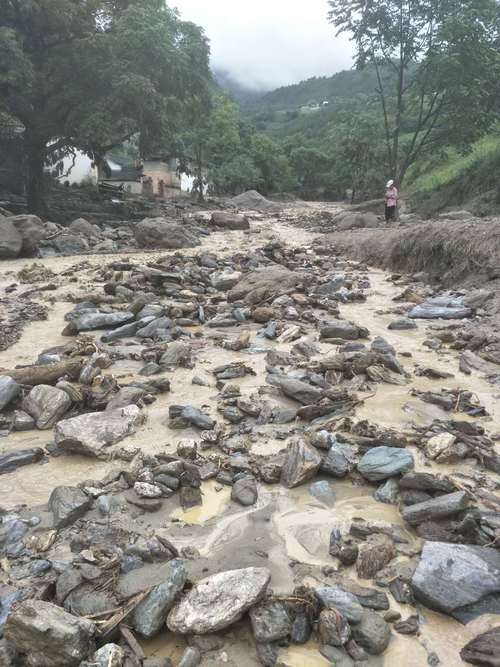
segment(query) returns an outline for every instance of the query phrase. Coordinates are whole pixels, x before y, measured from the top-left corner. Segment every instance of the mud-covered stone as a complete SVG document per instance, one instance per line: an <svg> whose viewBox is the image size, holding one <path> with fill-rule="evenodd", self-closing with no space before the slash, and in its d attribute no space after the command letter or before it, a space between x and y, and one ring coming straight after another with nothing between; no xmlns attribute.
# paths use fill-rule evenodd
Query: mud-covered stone
<svg viewBox="0 0 500 667"><path fill-rule="evenodd" d="M244 569L222 572L211 576L198 582L171 611L168 616L167 623L168 627L172 632L180 634L208 634L228 627L240 619L242 615L263 598L270 580L270 572L265 568L250 567Z"/></svg>
<svg viewBox="0 0 500 667"><path fill-rule="evenodd" d="M321 457L315 448L312 447L302 440L297 440L289 446L286 459L282 469L281 478L282 484L288 488L293 488L300 485L313 478L318 471L321 463Z"/></svg>
<svg viewBox="0 0 500 667"><path fill-rule="evenodd" d="M68 411L71 406L71 400L69 396L65 391L49 385L38 385L33 387L23 402L23 408L35 421L37 428L43 430L52 428L59 419Z"/></svg>
<svg viewBox="0 0 500 667"><path fill-rule="evenodd" d="M365 610L359 623L352 626L352 635L357 644L367 651L369 654L378 655L385 651L389 643L391 636L390 628L386 621L379 615L375 612Z"/></svg>
<svg viewBox="0 0 500 667"><path fill-rule="evenodd" d="M262 643L278 641L285 638L291 634L292 628L292 621L284 603L276 600L271 599L263 602L251 609L249 613L255 640Z"/></svg>
<svg viewBox="0 0 500 667"><path fill-rule="evenodd" d="M60 486L54 489L51 494L48 503L48 508L52 513L54 526L59 529L72 524L79 518L85 514L91 505L91 499L80 489L76 487Z"/></svg>

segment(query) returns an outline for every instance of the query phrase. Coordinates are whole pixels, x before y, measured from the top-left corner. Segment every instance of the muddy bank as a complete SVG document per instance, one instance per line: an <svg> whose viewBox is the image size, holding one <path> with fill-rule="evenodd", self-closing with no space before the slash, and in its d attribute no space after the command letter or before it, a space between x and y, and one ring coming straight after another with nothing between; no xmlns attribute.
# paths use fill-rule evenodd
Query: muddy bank
<svg viewBox="0 0 500 667"><path fill-rule="evenodd" d="M474 367L475 359L457 347L456 331L464 325L481 326L482 310L423 286L417 301L409 297L410 277L389 275L346 258L323 236L277 221L277 216L251 215L248 230L215 231L195 249L75 258L39 259L55 288L47 305L47 320L27 325L19 341L0 354L4 379L0 460L2 578L0 627L5 639L0 645L18 666L45 649L53 664L100 665L163 667L170 665L385 665L463 665L460 654L467 642L500 625L499 402L495 381L500 365ZM30 262L16 260L1 265L2 279L16 276ZM41 452L11 469L8 457L30 449ZM52 381L52 364L65 364L65 375ZM442 567L448 568L445 591L437 584ZM427 303L447 319L416 309ZM489 636L465 651L473 658ZM68 635L77 653L67 657ZM304 221L315 207L303 209Z"/></svg>

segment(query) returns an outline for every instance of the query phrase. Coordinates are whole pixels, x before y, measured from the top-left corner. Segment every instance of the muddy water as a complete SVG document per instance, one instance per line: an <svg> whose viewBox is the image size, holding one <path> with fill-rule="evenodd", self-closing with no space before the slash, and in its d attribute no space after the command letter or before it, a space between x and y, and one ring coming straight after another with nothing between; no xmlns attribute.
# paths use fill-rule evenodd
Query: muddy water
<svg viewBox="0 0 500 667"><path fill-rule="evenodd" d="M358 487L350 481L330 481L336 497L334 505L312 496L307 485L289 492L280 486L260 486L257 505L245 510L230 500L230 489L210 481L203 484L203 506L184 513L173 498L168 511L147 518L153 527L167 527L174 544L197 549L201 560L190 564L194 578L203 576L204 570L212 571L262 564L271 570L273 591L286 594L307 577L308 583L328 583L325 567L332 568L333 562L328 553L329 536L334 527L346 527L353 518L384 522L404 527L398 508L373 501L373 487ZM458 355L450 351L437 354L423 346L430 325L420 322L418 330L407 332L389 331L386 326L397 316L387 313L399 291L381 271L371 271L368 302L341 306L341 315L370 329L371 339L380 334L400 352L411 352L411 357L398 357L412 377L407 386L378 385L376 395L368 397L355 416L404 431L414 424L422 426L450 415L409 395L410 387L424 391L460 387L474 391L490 413L490 421L484 420L489 431L500 425L500 404L489 384L476 373L466 376L458 371ZM265 384L265 353L223 351L205 331L195 355L196 369L178 369L168 374L172 389L146 408L147 422L127 443L141 448L146 454L174 453L180 441L199 439L195 430L171 431L167 426L169 404L193 403L217 418L215 378L210 370L220 364L244 360L256 373L234 381L245 398L269 398L258 393ZM421 637L405 637L395 633L383 658L370 658L369 667L418 667L427 664L428 652L436 652L445 667L462 665L458 654L465 642L499 619L481 618L465 627L451 619L422 609ZM0 507L11 507L21 504L36 506L45 503L52 489L59 484L75 485L84 480L102 478L115 464L63 455L40 465L28 466L0 479ZM70 293L84 293L97 288L96 268L123 255L85 257L87 264L78 274L78 284L59 277L55 303L44 301L49 307L49 320L28 325L18 343L0 354L0 369L33 362L42 349L68 342L59 334L64 326L64 315L73 305L66 300ZM315 236L305 231L262 219L252 223L256 234L244 235L238 232L212 234L202 248L223 255L243 252L267 239L278 238L305 249ZM248 626L235 629L223 652L216 660L208 659L203 664L225 664L243 667L259 665ZM330 663L319 654L316 643L283 651L280 661L289 667L321 667ZM0 453L52 443L52 431L12 434L0 440ZM143 645L149 656L178 659L186 646L183 641L168 634ZM254 453L271 453L284 448L283 440L276 436L276 427L264 426L253 429L257 437L246 442ZM124 382L135 379L142 364L130 358L116 362L108 371ZM430 366L453 373L455 378L437 381L414 376L415 365ZM81 257L38 260L58 275L83 261ZM31 262L18 260L0 265L0 286L12 281L17 271ZM258 348L271 349L277 344L257 338L254 330L251 343ZM136 253L133 257L142 261L153 260L167 253ZM207 388L191 384L194 374L209 380ZM392 602L392 606L406 618L413 610ZM293 404L272 394L272 401L285 407ZM133 357L133 346L123 346L120 351ZM322 343L322 353L331 354L336 349ZM409 545L417 547L419 542L408 534ZM417 468L425 464L416 451ZM279 345L279 350L288 351L292 345ZM439 466L439 473L450 469Z"/></svg>

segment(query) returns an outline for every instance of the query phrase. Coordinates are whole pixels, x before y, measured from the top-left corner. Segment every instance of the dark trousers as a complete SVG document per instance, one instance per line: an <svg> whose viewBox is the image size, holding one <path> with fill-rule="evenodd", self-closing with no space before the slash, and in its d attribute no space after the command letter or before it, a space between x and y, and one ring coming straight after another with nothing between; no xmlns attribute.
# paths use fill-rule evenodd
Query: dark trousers
<svg viewBox="0 0 500 667"><path fill-rule="evenodd" d="M387 206L386 204L385 209L385 218L386 222L395 221L396 219L396 211L397 207L395 206Z"/></svg>

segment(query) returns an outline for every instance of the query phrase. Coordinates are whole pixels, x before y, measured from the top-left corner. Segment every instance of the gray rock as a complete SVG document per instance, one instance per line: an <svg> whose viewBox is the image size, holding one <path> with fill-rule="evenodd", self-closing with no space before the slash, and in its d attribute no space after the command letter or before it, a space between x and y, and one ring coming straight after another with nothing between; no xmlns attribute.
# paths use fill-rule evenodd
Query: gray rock
<svg viewBox="0 0 500 667"><path fill-rule="evenodd" d="M363 608L354 595L336 587L319 587L314 589L314 593L318 599L325 608L338 610L349 622L358 623L361 619L363 612Z"/></svg>
<svg viewBox="0 0 500 667"><path fill-rule="evenodd" d="M241 279L242 275L240 272L234 271L224 271L222 272L214 273L211 277L211 283L214 288L221 291L226 291L232 289L238 282Z"/></svg>
<svg viewBox="0 0 500 667"><path fill-rule="evenodd" d="M469 308L463 307L447 307L432 305L425 303L416 306L408 313L408 317L412 319L462 319L472 317L473 311Z"/></svg>
<svg viewBox="0 0 500 667"><path fill-rule="evenodd" d="M367 338L369 334L368 330L366 328L360 327L350 322L342 320L331 320L320 327L320 339L338 338L346 340L357 340L361 338Z"/></svg>
<svg viewBox="0 0 500 667"><path fill-rule="evenodd" d="M166 366L176 366L183 365L190 360L191 354L191 348L189 344L181 341L175 341L168 344L167 349L161 357L159 363Z"/></svg>
<svg viewBox="0 0 500 667"><path fill-rule="evenodd" d="M244 478L237 480L234 484L231 491L231 499L246 507L253 505L256 503L258 496L256 481L254 477L244 477Z"/></svg>
<svg viewBox="0 0 500 667"><path fill-rule="evenodd" d="M292 622L287 610L286 605L282 602L270 599L250 609L249 614L255 639L257 642L264 643L277 641L285 638L291 634L292 628Z"/></svg>
<svg viewBox="0 0 500 667"><path fill-rule="evenodd" d="M160 317L151 321L137 331L137 336L140 338L155 338L166 337L170 340L171 334L171 330L173 326L173 321L167 317Z"/></svg>
<svg viewBox="0 0 500 667"><path fill-rule="evenodd" d="M369 450L363 457L358 465L358 470L364 477L370 481L381 481L386 479L409 471L414 465L414 459L412 454L404 449L381 446Z"/></svg>
<svg viewBox="0 0 500 667"><path fill-rule="evenodd" d="M239 282L232 288L228 294L228 302L233 303L237 301L245 301L245 305L254 305L275 297L298 285L304 280L301 274L293 272L279 265L272 266L258 269L249 273L244 274Z"/></svg>
<svg viewBox="0 0 500 667"><path fill-rule="evenodd" d="M87 512L91 505L91 499L77 487L60 486L55 488L51 494L48 503L48 509L52 512L54 527L58 529L65 527L73 523Z"/></svg>
<svg viewBox="0 0 500 667"><path fill-rule="evenodd" d="M146 218L137 224L134 231L135 239L140 247L158 249L178 249L188 247L194 247L200 245L200 241L196 234L183 225L171 222L164 218Z"/></svg>
<svg viewBox="0 0 500 667"><path fill-rule="evenodd" d="M464 510L468 507L468 496L464 491L460 491L453 493L444 495L416 504L410 505L402 510L402 515L405 521L412 525L416 525L424 521L441 519L458 513Z"/></svg>
<svg viewBox="0 0 500 667"><path fill-rule="evenodd" d="M164 567L165 575L165 581L154 588L148 595L135 609L128 620L132 628L144 637L151 638L162 630L165 624L168 613L173 606L176 598L183 589L187 578L187 573L182 560L176 559L171 561Z"/></svg>
<svg viewBox="0 0 500 667"><path fill-rule="evenodd" d="M143 388L134 386L127 386L121 388L118 393L113 396L106 406L106 412L108 412L124 408L130 405L138 405L146 393Z"/></svg>
<svg viewBox="0 0 500 667"><path fill-rule="evenodd" d="M89 251L89 245L86 239L80 236L73 234L64 233L57 236L51 243L58 253L69 255Z"/></svg>
<svg viewBox="0 0 500 667"><path fill-rule="evenodd" d="M23 239L22 236L13 224L6 218L0 217L0 259L15 259L20 255L23 243Z"/></svg>
<svg viewBox="0 0 500 667"><path fill-rule="evenodd" d="M124 650L116 644L110 644L105 645L95 652L89 661L85 661L81 663L80 667L123 667L126 655Z"/></svg>
<svg viewBox="0 0 500 667"><path fill-rule="evenodd" d="M375 500L382 503L396 505L398 501L399 493L399 486L398 481L394 478L390 478L375 491L374 496Z"/></svg>
<svg viewBox="0 0 500 667"><path fill-rule="evenodd" d="M455 484L450 480L441 476L428 473L409 472L402 477L399 481L399 485L401 489L408 489L440 493L452 493L457 490Z"/></svg>
<svg viewBox="0 0 500 667"><path fill-rule="evenodd" d="M280 205L265 198L258 192L254 190L250 190L236 196L229 200L229 204L243 210L266 211L268 212L273 211L275 212L280 210Z"/></svg>
<svg viewBox="0 0 500 667"><path fill-rule="evenodd" d="M64 450L99 458L108 458L109 454L107 449L135 432L138 426L143 420L140 410L137 406L132 405L124 408L108 412L99 412L86 414L59 422L54 431L56 443Z"/></svg>
<svg viewBox="0 0 500 667"><path fill-rule="evenodd" d="M333 646L338 647L345 645L349 641L351 634L351 629L346 619L337 611L333 609L323 609L320 614L318 627L320 637L323 643Z"/></svg>
<svg viewBox="0 0 500 667"><path fill-rule="evenodd" d="M36 256L40 241L46 239L49 235L48 225L43 222L38 216L30 214L19 215L8 217L8 221L12 223L17 230L21 235L22 241L21 255L28 257Z"/></svg>
<svg viewBox="0 0 500 667"><path fill-rule="evenodd" d="M13 429L15 431L26 431L31 430L35 428L35 421L31 415L22 410L16 410L14 414Z"/></svg>
<svg viewBox="0 0 500 667"><path fill-rule="evenodd" d="M322 460L320 471L337 478L343 478L355 468L355 452L354 448L347 444L341 443L334 443L329 450L327 456Z"/></svg>
<svg viewBox="0 0 500 667"><path fill-rule="evenodd" d="M487 598L494 598L498 603L500 599L500 552L494 548L435 542L426 542L423 549L421 559L412 579L411 583L414 593L418 600L431 609L455 616L460 610L480 603Z"/></svg>
<svg viewBox="0 0 500 667"><path fill-rule="evenodd" d="M37 428L43 430L52 428L59 419L68 411L71 406L71 400L67 393L58 388L47 385L38 385L33 387L23 402L23 408L35 421Z"/></svg>
<svg viewBox="0 0 500 667"><path fill-rule="evenodd" d="M388 354L394 356L396 353L396 349L389 343L381 337L376 337L373 341L370 347L372 351L377 352L383 354Z"/></svg>
<svg viewBox="0 0 500 667"><path fill-rule="evenodd" d="M331 664L337 667L355 667L355 663L347 653L342 649L335 647L327 645L322 645L319 650L322 656L329 660Z"/></svg>
<svg viewBox="0 0 500 667"><path fill-rule="evenodd" d="M80 234L85 237L89 239L95 239L99 238L100 234L100 229L95 225L89 222L83 218L78 218L71 222L68 228L71 233L76 234Z"/></svg>
<svg viewBox="0 0 500 667"><path fill-rule="evenodd" d="M134 485L134 491L139 497L144 498L154 499L162 497L163 493L162 489L157 485L144 482L136 482Z"/></svg>
<svg viewBox="0 0 500 667"><path fill-rule="evenodd" d="M360 622L352 627L352 634L356 643L372 655L379 655L385 651L389 643L391 636L390 627L384 619L376 613L371 611L364 611Z"/></svg>
<svg viewBox="0 0 500 667"><path fill-rule="evenodd" d="M69 614L56 605L40 600L29 600L20 603L10 614L6 624L5 635L16 651L25 658L26 665L32 667L78 667L82 660L87 658L94 648L95 625L89 621Z"/></svg>
<svg viewBox="0 0 500 667"><path fill-rule="evenodd" d="M318 471L321 463L321 457L315 449L302 440L297 440L289 446L286 459L282 469L281 478L281 483L288 488L293 488L300 485L313 478Z"/></svg>
<svg viewBox="0 0 500 667"><path fill-rule="evenodd" d="M464 662L485 667L498 667L499 662L498 657L500 654L500 625L483 633L467 643L461 651L460 656Z"/></svg>
<svg viewBox="0 0 500 667"><path fill-rule="evenodd" d="M388 325L388 330L412 330L417 328L417 324L413 321L409 319L405 318L402 318L395 320Z"/></svg>
<svg viewBox="0 0 500 667"><path fill-rule="evenodd" d="M310 405L316 403L322 398L323 394L322 390L307 383L296 379L277 375L267 375L267 382L272 385L279 387L286 396L295 400L305 405Z"/></svg>
<svg viewBox="0 0 500 667"><path fill-rule="evenodd" d="M265 594L270 578L270 572L265 568L250 567L243 569L218 573L198 582L171 611L168 616L167 625L172 632L182 634L206 634L227 628L240 619L242 615L261 600Z"/></svg>
<svg viewBox="0 0 500 667"><path fill-rule="evenodd" d="M186 420L193 426L202 430L213 430L216 425L216 421L198 409L191 406L186 406L181 413L182 418Z"/></svg>
<svg viewBox="0 0 500 667"><path fill-rule="evenodd" d="M125 311L126 312L115 312L109 313L91 312L83 314L74 321L77 331L82 332L108 328L120 327L130 322L134 321L135 317L133 313Z"/></svg>
<svg viewBox="0 0 500 667"><path fill-rule="evenodd" d="M15 382L11 377L7 376L0 376L0 411L4 409L12 400L18 396L21 390L20 385Z"/></svg>
<svg viewBox="0 0 500 667"><path fill-rule="evenodd" d="M219 211L217 211L212 214L211 220L213 225L226 229L233 230L246 230L250 228L249 222L246 216L237 214Z"/></svg>
<svg viewBox="0 0 500 667"><path fill-rule="evenodd" d="M42 460L44 454L44 450L40 448L33 448L31 449L14 451L6 454L0 455L0 475L3 474L9 473L19 468Z"/></svg>
<svg viewBox="0 0 500 667"><path fill-rule="evenodd" d="M333 485L329 482L325 480L321 480L319 481L313 482L309 488L309 494L313 497L317 499L326 506L331 508L334 507L336 500L336 494Z"/></svg>
<svg viewBox="0 0 500 667"><path fill-rule="evenodd" d="M143 329L152 322L156 318L146 317L137 321L131 322L108 332L101 337L101 341L107 343L123 338L134 336L138 331Z"/></svg>
<svg viewBox="0 0 500 667"><path fill-rule="evenodd" d="M197 667L201 663L202 657L201 653L199 649L195 647L187 647L183 655L179 664L179 667Z"/></svg>

